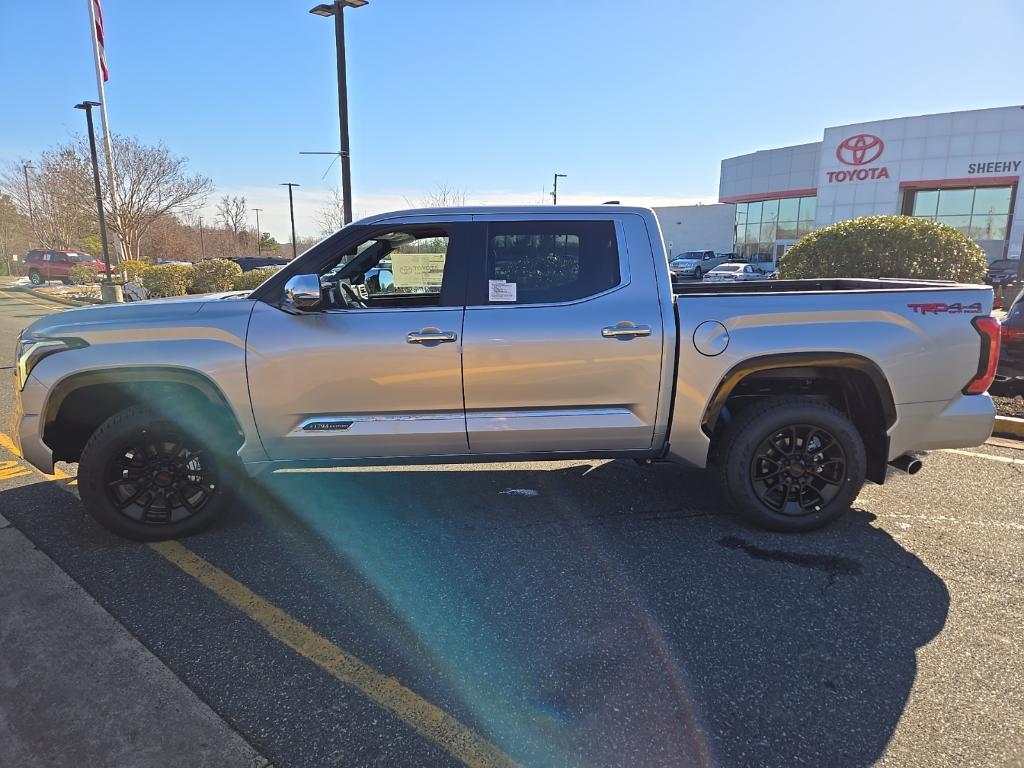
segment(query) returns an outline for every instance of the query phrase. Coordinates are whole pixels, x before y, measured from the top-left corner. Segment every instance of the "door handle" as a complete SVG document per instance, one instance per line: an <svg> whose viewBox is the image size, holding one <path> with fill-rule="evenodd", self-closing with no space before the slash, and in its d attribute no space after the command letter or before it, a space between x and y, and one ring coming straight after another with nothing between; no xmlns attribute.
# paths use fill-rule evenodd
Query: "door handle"
<svg viewBox="0 0 1024 768"><path fill-rule="evenodd" d="M414 344L432 345L455 342L457 338L457 333L449 331L442 331L431 329L426 329L416 332L411 332L407 334L407 343Z"/></svg>
<svg viewBox="0 0 1024 768"><path fill-rule="evenodd" d="M614 326L607 326L602 329L602 336L606 338L616 338L627 339L650 336L652 332L650 326L621 323Z"/></svg>

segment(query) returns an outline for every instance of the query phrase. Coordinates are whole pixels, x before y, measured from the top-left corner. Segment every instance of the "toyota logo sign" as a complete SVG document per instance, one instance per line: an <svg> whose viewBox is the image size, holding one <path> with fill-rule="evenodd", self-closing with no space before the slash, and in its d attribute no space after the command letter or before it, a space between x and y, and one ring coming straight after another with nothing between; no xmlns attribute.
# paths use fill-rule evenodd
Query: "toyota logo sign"
<svg viewBox="0 0 1024 768"><path fill-rule="evenodd" d="M847 165L858 166L873 162L880 157L884 149L884 143L880 137L870 134L857 134L844 139L838 146L835 153L838 160Z"/></svg>

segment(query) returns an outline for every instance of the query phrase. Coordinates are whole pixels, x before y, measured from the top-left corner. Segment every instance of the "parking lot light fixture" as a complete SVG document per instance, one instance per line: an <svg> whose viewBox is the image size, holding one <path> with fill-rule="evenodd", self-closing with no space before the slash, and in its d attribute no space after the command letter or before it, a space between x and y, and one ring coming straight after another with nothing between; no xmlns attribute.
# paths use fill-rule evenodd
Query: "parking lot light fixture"
<svg viewBox="0 0 1024 768"><path fill-rule="evenodd" d="M343 218L346 225L352 222L351 177L348 114L344 19L343 11L346 7L357 8L367 4L369 0L337 0L330 4L319 4L311 9L309 13L323 17L334 17L335 26L340 139L340 147L343 205Z"/></svg>
<svg viewBox="0 0 1024 768"><path fill-rule="evenodd" d="M294 187L301 186L297 183L283 183L280 185L288 187L291 230L291 239L293 254L293 259L297 257L297 252L294 217L293 190Z"/></svg>
<svg viewBox="0 0 1024 768"><path fill-rule="evenodd" d="M103 303L118 303L122 300L119 287L113 284L106 229L104 208L99 171L95 135L92 114L92 108L101 106L99 102L91 101L84 101L75 105L75 108L84 110L87 118L87 127L99 223L99 229L105 268L105 276L102 282Z"/></svg>

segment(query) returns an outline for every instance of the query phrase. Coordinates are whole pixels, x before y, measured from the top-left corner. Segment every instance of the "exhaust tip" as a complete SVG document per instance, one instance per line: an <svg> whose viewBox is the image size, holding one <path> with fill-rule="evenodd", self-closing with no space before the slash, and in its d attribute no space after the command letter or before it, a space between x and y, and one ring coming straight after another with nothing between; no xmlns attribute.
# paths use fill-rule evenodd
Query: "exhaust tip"
<svg viewBox="0 0 1024 768"><path fill-rule="evenodd" d="M889 465L909 475L913 475L919 472L923 467L923 462L915 456L906 454L898 457L889 463Z"/></svg>

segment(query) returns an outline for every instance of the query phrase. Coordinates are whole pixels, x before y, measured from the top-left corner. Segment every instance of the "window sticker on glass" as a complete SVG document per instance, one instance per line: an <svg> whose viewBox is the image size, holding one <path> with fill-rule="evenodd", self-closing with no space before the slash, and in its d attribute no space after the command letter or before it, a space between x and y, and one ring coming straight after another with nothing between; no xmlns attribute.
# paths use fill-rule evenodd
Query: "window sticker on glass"
<svg viewBox="0 0 1024 768"><path fill-rule="evenodd" d="M489 301L496 302L517 302L517 284L514 282L508 282L505 280L492 280L488 280L488 295Z"/></svg>
<svg viewBox="0 0 1024 768"><path fill-rule="evenodd" d="M395 288L413 288L440 287L442 282L445 260L445 254L403 253L391 253L392 270Z"/></svg>

